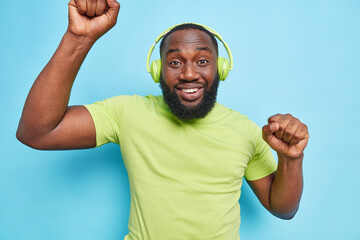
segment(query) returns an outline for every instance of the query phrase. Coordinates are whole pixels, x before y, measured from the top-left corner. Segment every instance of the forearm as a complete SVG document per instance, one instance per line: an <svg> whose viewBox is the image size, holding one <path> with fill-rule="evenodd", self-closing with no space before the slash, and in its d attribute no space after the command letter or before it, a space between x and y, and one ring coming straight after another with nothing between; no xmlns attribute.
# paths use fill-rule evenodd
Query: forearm
<svg viewBox="0 0 360 240"><path fill-rule="evenodd" d="M53 130L58 125L67 109L69 99L72 86L79 69L88 52L93 44L90 40L76 38L71 33L66 32L58 48L53 56L34 82L26 100L18 129L17 136L26 137L34 137L43 135Z"/></svg>
<svg viewBox="0 0 360 240"><path fill-rule="evenodd" d="M292 218L295 214L298 208L302 193L303 187L303 177L302 170L303 154L297 159L288 159L282 155L278 153L278 168L273 182L271 186L270 197L270 211L275 215L281 218L288 219Z"/></svg>

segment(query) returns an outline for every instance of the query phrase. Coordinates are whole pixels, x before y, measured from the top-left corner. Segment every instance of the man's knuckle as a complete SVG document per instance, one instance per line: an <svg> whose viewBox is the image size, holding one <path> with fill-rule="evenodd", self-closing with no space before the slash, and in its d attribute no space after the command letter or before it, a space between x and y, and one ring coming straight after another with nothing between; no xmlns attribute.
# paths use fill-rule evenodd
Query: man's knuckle
<svg viewBox="0 0 360 240"><path fill-rule="evenodd" d="M310 136L308 129L308 126L304 124L304 129L306 130L304 130L307 138L311 137Z"/></svg>
<svg viewBox="0 0 360 240"><path fill-rule="evenodd" d="M116 8L120 8L120 3L116 1L115 1L114 5Z"/></svg>
<svg viewBox="0 0 360 240"><path fill-rule="evenodd" d="M283 131L280 130L275 132L275 136L280 139L284 138L283 137Z"/></svg>
<svg viewBox="0 0 360 240"><path fill-rule="evenodd" d="M297 142L297 141L301 140L301 138L299 134L297 133L296 132L293 136L293 140Z"/></svg>
<svg viewBox="0 0 360 240"><path fill-rule="evenodd" d="M275 114L269 117L268 120L270 122L274 122L278 120L279 118L280 116L281 118L281 114L277 113L278 114Z"/></svg>
<svg viewBox="0 0 360 240"><path fill-rule="evenodd" d="M288 139L288 141L291 137L293 135L289 132L285 132L284 135L284 139Z"/></svg>
<svg viewBox="0 0 360 240"><path fill-rule="evenodd" d="M86 10L86 6L80 5L78 5L78 9L81 13L85 13L87 9Z"/></svg>

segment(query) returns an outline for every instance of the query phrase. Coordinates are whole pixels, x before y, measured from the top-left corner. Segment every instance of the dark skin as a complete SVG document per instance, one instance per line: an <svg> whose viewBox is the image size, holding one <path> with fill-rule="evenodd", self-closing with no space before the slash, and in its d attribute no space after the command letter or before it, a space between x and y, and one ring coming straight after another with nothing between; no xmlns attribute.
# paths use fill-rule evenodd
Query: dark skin
<svg viewBox="0 0 360 240"><path fill-rule="evenodd" d="M213 44L209 45L210 37L199 30L190 29L188 30L182 30L172 33L166 40L162 54L162 75L171 91L175 90L181 101L184 105L190 107L198 104L203 99L204 89L207 85L208 90L211 87L216 76L217 66L217 56L215 48Z"/></svg>
<svg viewBox="0 0 360 240"><path fill-rule="evenodd" d="M71 89L76 76L81 65L92 46L98 39L115 25L120 7L116 0L70 0L69 5L69 23L68 28L56 52L37 78L30 91L25 104L17 133L17 138L26 145L38 149L70 149L91 148L96 145L96 136L95 127L90 114L84 106L74 106L68 107L68 103ZM278 154L278 168L276 172L258 180L248 182L249 184L265 208L280 218L289 219L295 215L300 201L303 186L302 171L303 152L307 144L309 136L307 126L289 114L278 114L268 118L268 124L263 127L263 138ZM211 86L216 75L217 67L217 54L209 36L198 30L190 29L176 31L170 35L166 41L164 50L162 54L162 74L167 85L177 93L181 100L187 107L198 104L203 96L202 88Z"/></svg>

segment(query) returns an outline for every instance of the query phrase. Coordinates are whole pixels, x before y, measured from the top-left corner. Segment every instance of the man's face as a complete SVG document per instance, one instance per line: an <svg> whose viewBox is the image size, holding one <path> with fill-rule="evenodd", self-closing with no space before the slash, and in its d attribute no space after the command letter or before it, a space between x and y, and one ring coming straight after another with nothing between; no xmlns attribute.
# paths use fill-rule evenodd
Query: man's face
<svg viewBox="0 0 360 240"><path fill-rule="evenodd" d="M162 62L161 87L163 91L165 100L173 114L182 120L187 120L205 117L215 104L218 83L217 64L217 52L210 37L203 31L195 29L188 29L186 30L178 30L169 35L165 41L164 47L161 54Z"/></svg>

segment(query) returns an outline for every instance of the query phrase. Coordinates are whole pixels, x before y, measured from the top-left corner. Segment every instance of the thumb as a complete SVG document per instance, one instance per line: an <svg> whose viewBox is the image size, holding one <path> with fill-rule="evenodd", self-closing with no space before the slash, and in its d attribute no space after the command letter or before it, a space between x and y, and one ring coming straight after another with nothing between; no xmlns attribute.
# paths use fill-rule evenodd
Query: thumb
<svg viewBox="0 0 360 240"><path fill-rule="evenodd" d="M269 141L270 140L274 137L273 133L279 130L280 127L278 123L270 123L268 124L264 126L263 125L262 132L263 138L265 141Z"/></svg>
<svg viewBox="0 0 360 240"><path fill-rule="evenodd" d="M120 4L115 0L106 0L106 2L109 8L107 14L111 19L116 19L120 9Z"/></svg>

